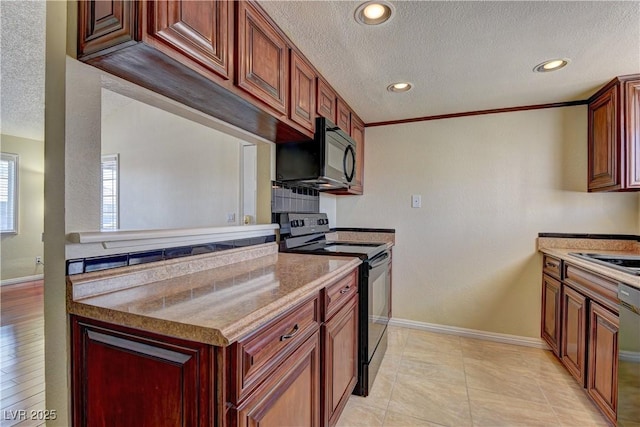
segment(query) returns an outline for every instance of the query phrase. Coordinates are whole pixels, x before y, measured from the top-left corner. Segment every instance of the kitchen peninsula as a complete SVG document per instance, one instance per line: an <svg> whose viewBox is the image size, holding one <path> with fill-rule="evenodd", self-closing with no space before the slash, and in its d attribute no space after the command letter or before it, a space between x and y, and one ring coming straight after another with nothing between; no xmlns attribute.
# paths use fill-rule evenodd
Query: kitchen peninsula
<svg viewBox="0 0 640 427"><path fill-rule="evenodd" d="M283 421L293 425L327 425L335 423L355 384L355 371L357 331L357 285L356 270L361 261L356 258L278 253L275 242L220 252L109 270L68 276L67 287L67 305L72 324L72 352L73 416L75 426L104 422L113 425L245 425L256 422L266 425L281 425Z"/></svg>

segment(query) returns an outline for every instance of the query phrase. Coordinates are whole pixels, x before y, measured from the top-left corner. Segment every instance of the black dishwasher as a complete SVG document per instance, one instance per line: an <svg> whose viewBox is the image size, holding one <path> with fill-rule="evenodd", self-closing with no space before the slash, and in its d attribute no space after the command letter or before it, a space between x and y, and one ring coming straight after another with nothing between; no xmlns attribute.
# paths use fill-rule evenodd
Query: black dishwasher
<svg viewBox="0 0 640 427"><path fill-rule="evenodd" d="M620 309L618 377L618 406L617 425L627 427L640 425L640 290L620 283L618 291L618 295L620 302Z"/></svg>

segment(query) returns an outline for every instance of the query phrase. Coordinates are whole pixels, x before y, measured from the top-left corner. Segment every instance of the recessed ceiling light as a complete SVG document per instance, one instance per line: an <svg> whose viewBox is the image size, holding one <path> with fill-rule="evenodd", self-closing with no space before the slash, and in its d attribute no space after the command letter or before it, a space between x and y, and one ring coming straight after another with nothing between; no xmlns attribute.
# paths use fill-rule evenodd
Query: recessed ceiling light
<svg viewBox="0 0 640 427"><path fill-rule="evenodd" d="M392 16L394 10L391 4L385 1L369 1L364 3L363 3L356 9L355 16L356 21L362 24L369 25L378 25L387 22Z"/></svg>
<svg viewBox="0 0 640 427"><path fill-rule="evenodd" d="M395 92L404 92L409 91L412 87L411 83L405 82L399 82L389 85L387 88L388 91Z"/></svg>
<svg viewBox="0 0 640 427"><path fill-rule="evenodd" d="M546 72L558 70L564 67L569 63L569 59L553 59L544 62L534 67L534 71L539 72Z"/></svg>

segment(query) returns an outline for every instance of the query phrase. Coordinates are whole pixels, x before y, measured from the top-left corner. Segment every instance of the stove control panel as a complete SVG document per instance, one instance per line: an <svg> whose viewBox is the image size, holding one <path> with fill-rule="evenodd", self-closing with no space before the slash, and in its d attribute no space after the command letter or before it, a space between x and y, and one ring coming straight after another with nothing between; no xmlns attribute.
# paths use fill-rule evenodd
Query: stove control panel
<svg viewBox="0 0 640 427"><path fill-rule="evenodd" d="M291 236L297 236L315 233L325 233L330 232L328 217L325 213L289 213L288 218Z"/></svg>

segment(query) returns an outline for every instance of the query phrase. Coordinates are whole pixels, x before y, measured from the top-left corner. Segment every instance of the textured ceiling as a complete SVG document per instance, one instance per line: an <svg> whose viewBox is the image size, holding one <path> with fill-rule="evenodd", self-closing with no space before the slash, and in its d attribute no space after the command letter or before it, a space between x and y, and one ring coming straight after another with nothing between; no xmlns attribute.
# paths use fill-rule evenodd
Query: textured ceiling
<svg viewBox="0 0 640 427"><path fill-rule="evenodd" d="M360 1L272 1L259 2L323 75L366 122L383 121L494 108L559 102L585 99L614 76L640 72L640 1L607 2L471 2L393 1L396 13L391 21L377 28L357 24L352 16ZM0 132L32 139L44 139L44 89L45 1L0 0ZM563 70L544 74L531 72L534 66L547 59L557 57L570 58L571 64ZM393 94L386 91L387 84L406 80L412 82L415 88L408 93Z"/></svg>
<svg viewBox="0 0 640 427"><path fill-rule="evenodd" d="M38 140L44 140L44 86L45 64L45 1L14 1L0 0L0 133Z"/></svg>
<svg viewBox="0 0 640 427"><path fill-rule="evenodd" d="M366 123L495 108L583 100L616 75L640 73L640 1L609 2L485 1L473 2L391 1L396 12L391 21L376 27L356 24L353 13L361 1L267 1L259 2L273 19ZM549 73L535 73L531 70L542 61L558 57L572 60L567 68ZM389 93L385 87L396 81L410 81L415 89L405 93Z"/></svg>

